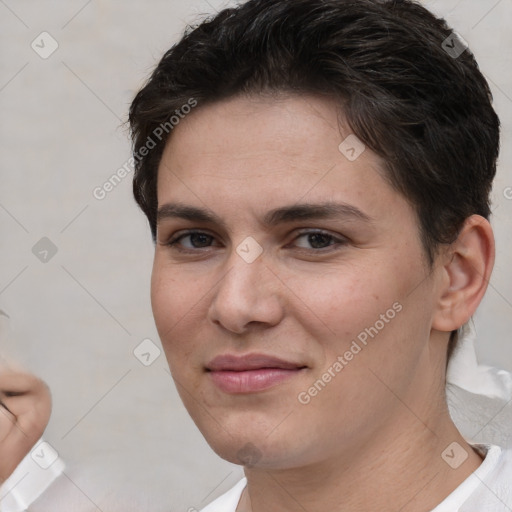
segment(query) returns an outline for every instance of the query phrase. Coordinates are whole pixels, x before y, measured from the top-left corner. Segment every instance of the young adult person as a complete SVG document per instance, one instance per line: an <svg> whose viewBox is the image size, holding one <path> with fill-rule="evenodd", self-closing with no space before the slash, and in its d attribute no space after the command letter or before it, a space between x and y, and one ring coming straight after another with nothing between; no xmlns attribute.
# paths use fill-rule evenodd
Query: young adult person
<svg viewBox="0 0 512 512"><path fill-rule="evenodd" d="M450 416L446 400L446 370L463 330L484 296L495 259L489 200L499 147L499 121L491 103L490 90L470 50L448 25L416 2L360 0L248 0L188 29L180 41L167 51L129 108L134 148L134 196L149 220L156 246L152 279L152 304L155 321L174 380L186 409L214 451L228 461L244 465L245 479L204 510L210 512L316 511L451 512L512 511L512 453L509 447L477 443L461 434Z"/></svg>

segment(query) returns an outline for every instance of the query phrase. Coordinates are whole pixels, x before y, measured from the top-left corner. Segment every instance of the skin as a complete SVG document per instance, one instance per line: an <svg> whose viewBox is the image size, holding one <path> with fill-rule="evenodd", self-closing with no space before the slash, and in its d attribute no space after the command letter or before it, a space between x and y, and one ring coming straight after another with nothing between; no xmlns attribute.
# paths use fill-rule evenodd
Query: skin
<svg viewBox="0 0 512 512"><path fill-rule="evenodd" d="M41 436L48 422L51 411L51 398L49 390L45 383L33 375L25 372L4 367L0 367L0 484L6 480Z"/></svg>
<svg viewBox="0 0 512 512"><path fill-rule="evenodd" d="M162 216L159 220L152 278L152 309L170 368L185 407L214 451L229 462L241 464L241 453L253 450L253 461L243 467L249 483L236 510L247 512L307 510L417 512L433 509L481 464L482 459L466 442L450 419L445 399L445 364L449 332L467 322L484 294L494 257L493 233L486 219L476 216L469 218L456 243L442 251L431 269L419 238L418 220L410 204L383 179L383 162L368 148L351 163L337 147L350 133L330 100L311 96L238 97L198 108L176 126L163 154L158 175L158 206L176 202L213 211L226 225ZM308 366L290 379L264 391L250 394L229 395L213 385L205 366L218 354L265 353ZM328 201L343 202L359 209L372 220L366 221L351 217L292 221L268 228L261 222L266 211L295 203ZM397 301L403 308L306 406L296 398L327 371L364 329L374 325ZM250 264L237 254L236 247L249 235L264 249L261 255ZM455 440L469 456L456 470L449 466L440 455ZM205 237L183 237L174 246L167 243L191 228L205 233ZM333 236L317 240L299 231L323 230Z"/></svg>

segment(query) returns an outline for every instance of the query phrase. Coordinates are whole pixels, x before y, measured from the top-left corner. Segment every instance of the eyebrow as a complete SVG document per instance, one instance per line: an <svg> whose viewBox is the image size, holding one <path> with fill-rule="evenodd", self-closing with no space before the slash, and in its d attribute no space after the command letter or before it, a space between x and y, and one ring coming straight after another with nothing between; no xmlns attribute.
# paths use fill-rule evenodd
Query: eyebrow
<svg viewBox="0 0 512 512"><path fill-rule="evenodd" d="M372 223L374 219L356 207L347 203L329 202L322 203L298 203L274 209L267 212L264 217L262 222L264 226L271 227L285 223L289 223L294 221L339 218L347 220L358 220L367 223ZM179 218L195 222L201 222L214 224L218 225L227 230L226 224L220 217L210 210L186 205L179 203L168 203L161 206L157 212L157 223L169 218Z"/></svg>

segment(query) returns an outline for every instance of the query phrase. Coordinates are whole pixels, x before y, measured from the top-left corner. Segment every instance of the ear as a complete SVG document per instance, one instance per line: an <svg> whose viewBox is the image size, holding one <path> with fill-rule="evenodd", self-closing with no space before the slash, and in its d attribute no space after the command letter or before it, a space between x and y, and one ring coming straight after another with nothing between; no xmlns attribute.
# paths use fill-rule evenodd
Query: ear
<svg viewBox="0 0 512 512"><path fill-rule="evenodd" d="M457 239L449 248L445 254L442 272L442 276L436 310L434 315L432 328L442 331L452 331L457 329L467 322L475 312L484 295L487 288L494 263L495 253L495 243L492 228L486 219L478 215L472 215L466 219Z"/></svg>

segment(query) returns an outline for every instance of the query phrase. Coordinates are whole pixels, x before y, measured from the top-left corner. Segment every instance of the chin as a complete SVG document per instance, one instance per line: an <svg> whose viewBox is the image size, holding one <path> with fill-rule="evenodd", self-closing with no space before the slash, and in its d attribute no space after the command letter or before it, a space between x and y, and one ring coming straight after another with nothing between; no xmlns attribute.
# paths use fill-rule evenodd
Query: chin
<svg viewBox="0 0 512 512"><path fill-rule="evenodd" d="M223 431L222 435L203 435L209 445L216 454L223 459L231 463L243 466L247 468L276 469L284 469L293 467L297 465L298 459L297 454L295 454L296 447L292 446L287 446L285 440L277 436L272 439L268 437L268 433L265 429L265 432L258 432L251 436L250 432L245 431L239 435L230 435ZM291 436L287 436L289 440Z"/></svg>

